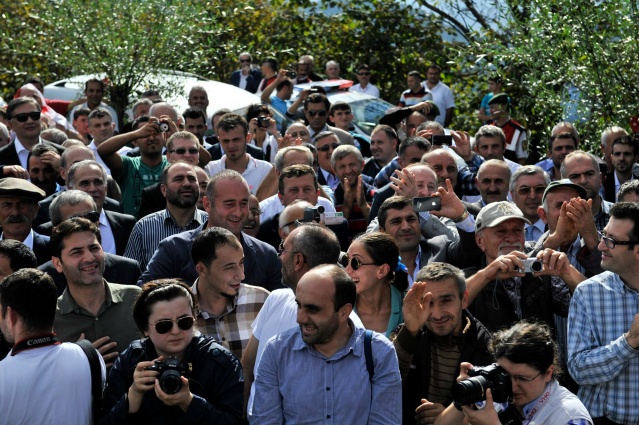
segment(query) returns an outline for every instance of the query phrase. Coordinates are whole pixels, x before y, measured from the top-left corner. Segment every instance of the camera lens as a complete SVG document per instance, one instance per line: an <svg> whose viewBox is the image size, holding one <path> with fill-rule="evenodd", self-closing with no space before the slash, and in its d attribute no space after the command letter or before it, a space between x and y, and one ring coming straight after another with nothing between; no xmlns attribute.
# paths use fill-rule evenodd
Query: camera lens
<svg viewBox="0 0 639 425"><path fill-rule="evenodd" d="M179 371L169 369L163 372L160 378L160 386L163 391L168 394L174 394L180 391L182 386L181 375Z"/></svg>
<svg viewBox="0 0 639 425"><path fill-rule="evenodd" d="M533 272L541 272L543 268L543 263L540 261L536 260L531 263L530 268Z"/></svg>
<svg viewBox="0 0 639 425"><path fill-rule="evenodd" d="M318 213L322 214L323 212L324 214L325 208L323 206L319 205L318 204L317 209Z"/></svg>
<svg viewBox="0 0 639 425"><path fill-rule="evenodd" d="M460 405L469 405L485 400L485 390L490 387L488 382L483 376L477 376L455 383L452 389L452 393L454 402Z"/></svg>
<svg viewBox="0 0 639 425"><path fill-rule="evenodd" d="M160 131L163 132L168 132L169 130L169 125L165 122L160 122L159 125Z"/></svg>

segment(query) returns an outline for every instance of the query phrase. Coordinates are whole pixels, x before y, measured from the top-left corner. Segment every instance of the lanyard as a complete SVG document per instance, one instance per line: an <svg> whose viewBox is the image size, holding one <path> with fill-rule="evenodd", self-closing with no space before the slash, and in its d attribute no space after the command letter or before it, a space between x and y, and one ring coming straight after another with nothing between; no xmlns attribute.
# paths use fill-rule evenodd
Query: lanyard
<svg viewBox="0 0 639 425"><path fill-rule="evenodd" d="M36 337L23 340L15 344L11 352L11 356L13 356L20 352L25 350L43 347L45 346L58 345L61 343L54 333Z"/></svg>

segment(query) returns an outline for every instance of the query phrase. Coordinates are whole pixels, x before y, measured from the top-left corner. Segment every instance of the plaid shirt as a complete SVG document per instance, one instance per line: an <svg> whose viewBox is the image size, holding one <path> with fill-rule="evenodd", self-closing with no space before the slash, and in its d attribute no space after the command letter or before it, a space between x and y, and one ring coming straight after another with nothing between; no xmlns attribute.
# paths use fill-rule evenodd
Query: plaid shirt
<svg viewBox="0 0 639 425"><path fill-rule="evenodd" d="M614 203L602 199L601 208L599 212L594 218L596 227L598 231L603 231L608 222L610 218L610 210L613 204Z"/></svg>
<svg viewBox="0 0 639 425"><path fill-rule="evenodd" d="M580 386L578 395L593 417L605 417L619 424L639 424L639 350L634 349L628 344L625 335L639 309L639 293L627 287L618 275L611 272L604 272L581 283L574 292L569 311L568 334L568 369L571 375Z"/></svg>
<svg viewBox="0 0 639 425"><path fill-rule="evenodd" d="M214 316L201 310L198 314L197 325L200 331L206 335L214 337L218 343L227 348L240 360L252 334L252 330L251 326L269 295L269 291L263 288L242 283L238 294L227 307L225 312L219 316ZM197 288L198 278L190 289L197 295Z"/></svg>

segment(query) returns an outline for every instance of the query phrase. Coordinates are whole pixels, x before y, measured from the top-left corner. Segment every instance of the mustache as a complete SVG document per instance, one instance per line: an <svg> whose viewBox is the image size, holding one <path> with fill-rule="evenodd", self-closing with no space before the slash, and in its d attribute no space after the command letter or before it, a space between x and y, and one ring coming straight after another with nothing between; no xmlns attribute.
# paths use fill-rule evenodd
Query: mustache
<svg viewBox="0 0 639 425"><path fill-rule="evenodd" d="M502 242L498 247L498 251L502 251L503 248L508 247L515 247L515 250L520 251L522 250L523 246L520 242Z"/></svg>
<svg viewBox="0 0 639 425"><path fill-rule="evenodd" d="M24 215L12 215L7 218L7 223L17 224L20 223L29 223L29 222L28 218Z"/></svg>

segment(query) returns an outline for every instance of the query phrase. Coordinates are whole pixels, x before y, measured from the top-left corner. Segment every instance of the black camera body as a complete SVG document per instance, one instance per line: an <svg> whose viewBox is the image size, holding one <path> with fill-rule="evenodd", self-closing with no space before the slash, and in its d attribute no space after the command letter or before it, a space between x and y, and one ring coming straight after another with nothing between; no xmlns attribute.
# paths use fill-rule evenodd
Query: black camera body
<svg viewBox="0 0 639 425"><path fill-rule="evenodd" d="M302 222L312 222L314 221L318 223L321 221L321 215L324 213L325 209L323 206L320 205L315 207L306 207L304 210L304 214Z"/></svg>
<svg viewBox="0 0 639 425"><path fill-rule="evenodd" d="M270 120L268 116L259 116L258 118L257 116L257 121L258 127L264 128L268 128L270 125Z"/></svg>
<svg viewBox="0 0 639 425"><path fill-rule="evenodd" d="M146 370L151 370L159 372L159 383L162 390L168 394L174 394L180 391L182 385L181 376L187 371L187 367L180 362L176 357L171 356L164 361L155 361L153 365L146 368Z"/></svg>
<svg viewBox="0 0 639 425"><path fill-rule="evenodd" d="M493 401L499 403L511 403L513 398L512 383L511 379L508 373L497 364L495 363L485 367L475 367L468 372L469 378L465 380L455 383L452 390L453 399L455 404L458 408L465 405L471 405L486 400L486 390L490 388L492 393Z"/></svg>

